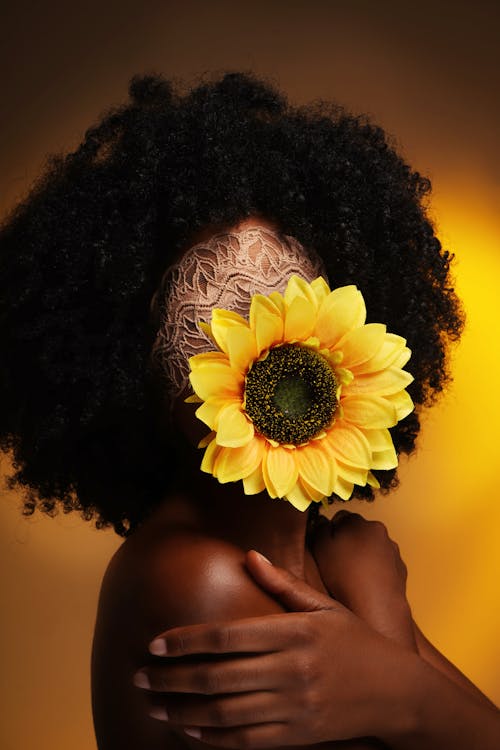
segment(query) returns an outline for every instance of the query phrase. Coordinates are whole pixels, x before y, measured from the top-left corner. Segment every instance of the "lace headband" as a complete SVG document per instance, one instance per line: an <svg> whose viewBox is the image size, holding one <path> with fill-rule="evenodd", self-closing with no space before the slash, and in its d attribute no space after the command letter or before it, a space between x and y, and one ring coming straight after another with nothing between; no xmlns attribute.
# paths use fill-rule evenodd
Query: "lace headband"
<svg viewBox="0 0 500 750"><path fill-rule="evenodd" d="M158 332L152 349L151 360L163 378L169 397L175 397L181 394L188 384L189 357L213 349L213 344L198 326L199 321L209 322L213 308L224 308L248 317L252 294L267 295L273 291L283 292L290 276L297 273L309 282L320 275L326 276L322 262L316 253L305 249L296 239L261 226L255 226L241 231L220 233L191 247L178 262L167 269L151 305L159 320Z"/></svg>

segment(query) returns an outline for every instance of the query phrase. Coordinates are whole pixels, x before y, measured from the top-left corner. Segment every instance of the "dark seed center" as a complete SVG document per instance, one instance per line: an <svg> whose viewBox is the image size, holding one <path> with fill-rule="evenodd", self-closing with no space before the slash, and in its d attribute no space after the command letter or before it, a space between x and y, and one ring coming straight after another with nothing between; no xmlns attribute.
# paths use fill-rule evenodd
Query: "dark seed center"
<svg viewBox="0 0 500 750"><path fill-rule="evenodd" d="M265 359L254 362L246 377L245 396L245 409L257 429L261 434L282 444L301 444L313 438L332 422L338 404L336 395L337 385L333 370L325 358L319 353L299 344L286 344L271 349Z"/></svg>

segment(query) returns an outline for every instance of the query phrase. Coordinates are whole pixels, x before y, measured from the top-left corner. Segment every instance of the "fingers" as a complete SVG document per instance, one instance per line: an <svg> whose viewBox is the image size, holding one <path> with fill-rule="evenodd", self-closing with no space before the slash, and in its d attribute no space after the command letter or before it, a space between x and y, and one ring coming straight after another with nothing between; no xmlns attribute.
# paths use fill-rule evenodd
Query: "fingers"
<svg viewBox="0 0 500 750"><path fill-rule="evenodd" d="M170 693L190 693L206 695L217 695L276 689L285 686L292 676L292 666L289 660L275 654L242 658L233 658L229 660L205 661L197 664L180 662L166 662L152 665L139 671L134 678L134 683L138 686L155 692Z"/></svg>
<svg viewBox="0 0 500 750"><path fill-rule="evenodd" d="M367 522L365 518L361 514L346 510L347 509L342 509L335 514L332 518L330 522L330 527L333 527L339 523L351 520L362 521Z"/></svg>
<svg viewBox="0 0 500 750"><path fill-rule="evenodd" d="M185 733L210 745L229 748L246 748L254 750L260 750L260 748L269 748L295 744L287 731L287 725L279 722L275 722L231 729L199 728L198 727L185 729Z"/></svg>
<svg viewBox="0 0 500 750"><path fill-rule="evenodd" d="M282 650L300 641L301 619L290 614L283 620L283 614L274 614L261 617L255 617L217 623L184 626L171 629L161 634L150 643L149 650L153 655L174 657L195 654L254 653L264 653Z"/></svg>
<svg viewBox="0 0 500 750"><path fill-rule="evenodd" d="M368 520L358 513L348 511L343 509L337 512L330 522L318 524L314 539L314 546L318 551L323 547L330 549L333 542L336 546L340 540L350 540L354 542L364 543L369 540L373 543L384 544L389 544L399 553L397 545L390 537L386 526L379 520Z"/></svg>
<svg viewBox="0 0 500 750"><path fill-rule="evenodd" d="M165 696L161 704L157 703L150 713L153 717L169 721L169 723L186 727L227 728L239 727L286 720L286 708L280 703L276 693L269 691L263 691L219 697L177 696Z"/></svg>
<svg viewBox="0 0 500 750"><path fill-rule="evenodd" d="M247 552L246 561L247 567L252 576L260 586L273 595L292 612L307 612L336 609L342 607L329 597L325 596L291 573L279 567L272 565L255 550Z"/></svg>

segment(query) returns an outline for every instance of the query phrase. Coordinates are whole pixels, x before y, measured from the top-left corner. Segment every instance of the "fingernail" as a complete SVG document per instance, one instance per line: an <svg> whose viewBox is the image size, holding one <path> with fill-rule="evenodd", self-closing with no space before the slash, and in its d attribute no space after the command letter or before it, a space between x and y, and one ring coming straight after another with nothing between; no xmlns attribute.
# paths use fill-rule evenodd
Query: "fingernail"
<svg viewBox="0 0 500 750"><path fill-rule="evenodd" d="M147 689L151 688L150 681L146 673L141 671L135 673L133 680L134 685L140 688Z"/></svg>
<svg viewBox="0 0 500 750"><path fill-rule="evenodd" d="M149 645L149 650L151 654L161 656L165 656L167 653L167 648L166 643L164 639L154 639Z"/></svg>
<svg viewBox="0 0 500 750"><path fill-rule="evenodd" d="M192 737L197 739L201 738L201 730L198 728L185 728L184 731L186 734Z"/></svg>
<svg viewBox="0 0 500 750"><path fill-rule="evenodd" d="M149 715L153 718L162 721L168 721L168 713L164 707L157 706L150 709Z"/></svg>
<svg viewBox="0 0 500 750"><path fill-rule="evenodd" d="M271 565L272 565L271 561L265 556L261 553L260 552L256 552L256 553L262 560Z"/></svg>

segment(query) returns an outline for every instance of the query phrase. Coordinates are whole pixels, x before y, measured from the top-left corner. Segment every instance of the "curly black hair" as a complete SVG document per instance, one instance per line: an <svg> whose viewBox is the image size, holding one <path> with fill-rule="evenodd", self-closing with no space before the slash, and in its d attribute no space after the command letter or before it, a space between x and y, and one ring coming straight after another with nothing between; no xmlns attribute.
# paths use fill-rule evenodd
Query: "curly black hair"
<svg viewBox="0 0 500 750"><path fill-rule="evenodd" d="M416 379L408 389L418 409L391 430L396 452L411 453L419 429L418 406L431 404L449 379L447 356L448 344L460 336L464 317L449 274L451 255L441 247L426 211L431 182L407 166L384 131L365 116L354 116L335 103L321 101L293 107L274 85L250 73L229 72L184 91L156 73L131 79L127 104L107 110L73 153L51 155L30 193L3 221L0 236L0 338L3 354L0 369L0 449L12 452L14 471L7 484L24 490L24 513L80 510L86 520L94 518L98 527L112 525L118 534L127 535L163 500L177 472L174 448L157 428L158 403L152 385L150 354L155 335L149 304L166 267L196 232L210 224L232 225L246 216L263 215L321 255L333 286L355 283L366 299L369 321L385 321L389 331L405 336L412 351L411 371ZM396 485L395 471L375 472L383 489ZM372 488L356 488L356 496L372 498Z"/></svg>

